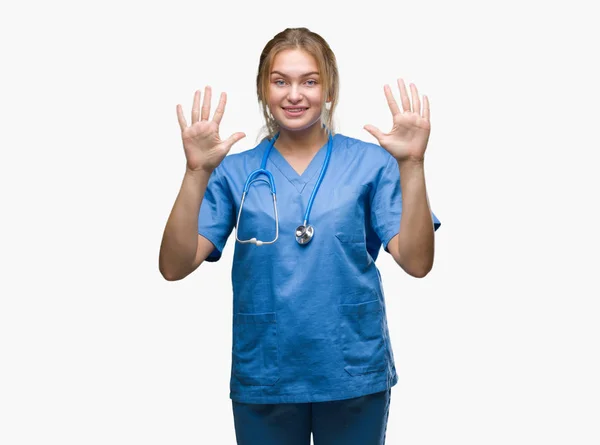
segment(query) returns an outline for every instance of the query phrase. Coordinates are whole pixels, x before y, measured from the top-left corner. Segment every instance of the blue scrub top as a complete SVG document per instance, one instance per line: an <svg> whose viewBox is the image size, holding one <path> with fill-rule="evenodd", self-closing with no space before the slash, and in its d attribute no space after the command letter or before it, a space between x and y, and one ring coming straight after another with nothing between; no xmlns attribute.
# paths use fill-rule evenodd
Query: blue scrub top
<svg viewBox="0 0 600 445"><path fill-rule="evenodd" d="M330 401L357 397L385 390L398 383L387 324L386 309L381 277L375 261L382 246L386 249L390 239L398 233L402 206L398 165L394 158L378 145L335 133L329 166L314 201L309 222L315 229L314 239L306 245L297 244L294 230L302 223L307 204L325 159L327 143L320 149L301 176L296 172L274 146L266 163L276 185L279 223L279 238L274 244L259 246L235 242L232 275L233 296L232 353L230 388L230 399L245 403L297 403ZM216 248L206 261L218 261L226 243L235 226L243 188L248 175L259 167L269 141L265 138L253 149L227 156L212 174L200 209L198 232L212 242ZM238 230L238 239L272 240L276 234L272 195L266 182L258 181L252 185L246 197ZM435 230L441 225L439 219L432 213Z"/></svg>

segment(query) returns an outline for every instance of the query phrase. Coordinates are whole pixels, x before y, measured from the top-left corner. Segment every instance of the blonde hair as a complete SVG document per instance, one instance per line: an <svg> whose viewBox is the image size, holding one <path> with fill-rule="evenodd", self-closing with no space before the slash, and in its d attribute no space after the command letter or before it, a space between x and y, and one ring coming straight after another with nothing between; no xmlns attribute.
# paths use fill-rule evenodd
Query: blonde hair
<svg viewBox="0 0 600 445"><path fill-rule="evenodd" d="M323 89L321 123L334 135L333 115L338 101L339 91L339 76L336 58L328 43L319 35L306 28L301 28L288 28L274 36L266 45L261 53L256 81L258 99L266 124L262 129L260 137L263 133L270 139L279 131L279 126L269 111L267 103L268 98L269 76L275 57L280 51L291 49L300 49L310 54L315 58L322 81ZM326 100L330 101L329 105L325 106Z"/></svg>

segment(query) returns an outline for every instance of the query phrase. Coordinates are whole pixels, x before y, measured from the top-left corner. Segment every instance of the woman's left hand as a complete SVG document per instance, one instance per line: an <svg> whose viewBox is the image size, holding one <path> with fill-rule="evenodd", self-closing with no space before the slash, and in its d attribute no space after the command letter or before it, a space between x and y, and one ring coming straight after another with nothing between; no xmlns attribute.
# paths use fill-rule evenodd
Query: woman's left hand
<svg viewBox="0 0 600 445"><path fill-rule="evenodd" d="M384 86L384 92L393 117L393 127L389 133L384 133L372 125L365 125L364 129L376 138L381 146L399 161L411 160L421 162L423 161L430 133L430 111L427 96L423 96L422 110L418 92L416 87L412 82L410 86L412 97L412 107L403 79L398 79L402 108L401 112L388 84Z"/></svg>

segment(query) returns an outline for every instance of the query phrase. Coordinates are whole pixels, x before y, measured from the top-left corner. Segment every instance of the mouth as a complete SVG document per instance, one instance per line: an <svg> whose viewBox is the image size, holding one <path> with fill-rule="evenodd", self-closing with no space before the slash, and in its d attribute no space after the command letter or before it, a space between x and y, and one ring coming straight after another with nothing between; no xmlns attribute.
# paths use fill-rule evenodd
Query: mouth
<svg viewBox="0 0 600 445"><path fill-rule="evenodd" d="M304 113L308 108L309 107L282 107L282 108L287 116L292 117L297 117L303 115Z"/></svg>

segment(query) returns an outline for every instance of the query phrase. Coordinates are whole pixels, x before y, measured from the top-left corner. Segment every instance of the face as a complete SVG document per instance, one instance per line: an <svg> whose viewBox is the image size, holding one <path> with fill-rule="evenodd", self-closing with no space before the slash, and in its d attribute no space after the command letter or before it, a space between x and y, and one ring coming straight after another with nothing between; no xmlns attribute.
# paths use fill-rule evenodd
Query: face
<svg viewBox="0 0 600 445"><path fill-rule="evenodd" d="M307 52L297 49L283 50L275 56L269 77L268 100L267 104L274 118L282 129L293 131L303 130L310 127L320 121L322 106L322 94L323 90L315 58Z"/></svg>

